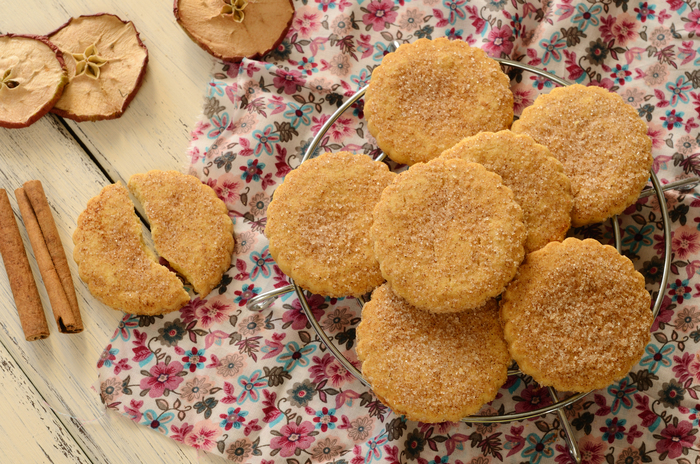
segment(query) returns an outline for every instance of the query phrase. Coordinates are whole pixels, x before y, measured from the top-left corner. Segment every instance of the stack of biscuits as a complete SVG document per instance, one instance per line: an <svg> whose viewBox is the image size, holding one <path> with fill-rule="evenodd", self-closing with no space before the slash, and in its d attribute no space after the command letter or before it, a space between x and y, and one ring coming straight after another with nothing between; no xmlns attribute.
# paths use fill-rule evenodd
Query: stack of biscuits
<svg viewBox="0 0 700 464"><path fill-rule="evenodd" d="M359 296L373 290L372 297L362 310L362 321L357 330L357 352L364 374L378 398L398 413L423 422L456 421L479 411L505 383L512 359L539 384L565 391L583 392L606 386L625 375L640 358L649 339L652 316L644 280L628 259L596 241L565 238L570 227L596 223L623 211L635 201L647 180L653 157L645 124L620 97L603 89L572 85L539 97L513 124L513 98L506 74L481 50L459 41L421 39L386 56L374 73L364 100L367 125L379 146L394 162L410 166L397 175L383 163L346 152L323 154L302 164L280 184L268 209L269 250L283 271L305 290L331 297Z"/></svg>

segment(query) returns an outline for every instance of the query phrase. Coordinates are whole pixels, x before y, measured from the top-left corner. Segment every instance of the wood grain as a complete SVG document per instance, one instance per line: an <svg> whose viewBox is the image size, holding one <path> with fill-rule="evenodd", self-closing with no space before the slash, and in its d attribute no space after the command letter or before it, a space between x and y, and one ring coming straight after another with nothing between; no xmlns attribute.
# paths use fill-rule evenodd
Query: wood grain
<svg viewBox="0 0 700 464"><path fill-rule="evenodd" d="M0 345L0 388L6 397L9 392L12 402L0 401L0 436L13 438L9 440L0 440L4 462L51 462L56 464L65 463L89 463L90 459L81 449L50 407L45 403L41 395L32 384L5 348Z"/></svg>
<svg viewBox="0 0 700 464"><path fill-rule="evenodd" d="M0 9L0 31L30 34L46 34L56 29L72 16L107 12L116 14L124 20L132 20L149 52L149 63L142 87L121 118L114 120L78 123L68 120L69 126L92 153L113 180L127 181L130 175L152 169L184 169L190 132L197 117L201 112L205 89L213 63L213 58L191 41L175 21L172 11L173 0L56 0L49 2L45 0L3 0Z"/></svg>
<svg viewBox="0 0 700 464"><path fill-rule="evenodd" d="M76 335L59 335L53 320L48 323L55 336L45 340L29 343L24 340L4 269L0 269L0 305L7 309L0 320L0 344L5 346L10 356L17 361L25 375L25 379L38 393L32 404L37 406L36 423L27 427L46 428L39 422L44 400L52 408L63 428L49 431L56 441L63 435L72 437L92 462L165 462L174 463L221 462L217 457L199 459L196 451L111 412L105 413L97 392L92 388L97 379L96 363L123 315L96 301L79 279L75 263L69 259L86 330ZM42 181L61 239L69 257L73 252L72 235L78 214L84 209L88 199L97 194L108 181L55 116L42 119L27 129L0 130L0 158L3 162L0 172L0 187L12 191L30 178ZM20 385L9 385L0 401L0 408L11 408L27 394ZM21 428L11 429L9 434L0 434L0 450L28 437L21 435ZM29 258L45 308L50 303L31 252ZM27 455L20 462L49 462L46 458ZM20 227L25 245L29 242L24 228ZM17 205L12 195L11 202L18 217ZM29 446L26 453L34 453Z"/></svg>
<svg viewBox="0 0 700 464"><path fill-rule="evenodd" d="M126 182L132 174L154 169L185 169L187 162L186 152L190 132L200 112L213 60L186 36L174 20L171 0L3 0L0 6L0 33L48 34L73 16L108 12L133 21L149 51L149 63L143 85L123 116L116 120L76 123L49 114L28 128L14 130L0 129L0 186L11 192L27 180L37 179L42 182L67 254L86 330L76 335L59 335L53 320L48 323L55 336L31 344L24 341L4 269L0 269L0 304L5 309L0 320L0 385L3 389L0 405L0 448L11 462L172 463L222 463L223 459L201 453L105 409L99 400L96 364L123 314L107 307L94 299L79 278L72 256L72 235L78 215L110 179ZM33 257L30 253L30 262L45 307L49 301ZM26 247L28 242L24 228L20 227ZM11 201L17 215L16 202L12 196Z"/></svg>

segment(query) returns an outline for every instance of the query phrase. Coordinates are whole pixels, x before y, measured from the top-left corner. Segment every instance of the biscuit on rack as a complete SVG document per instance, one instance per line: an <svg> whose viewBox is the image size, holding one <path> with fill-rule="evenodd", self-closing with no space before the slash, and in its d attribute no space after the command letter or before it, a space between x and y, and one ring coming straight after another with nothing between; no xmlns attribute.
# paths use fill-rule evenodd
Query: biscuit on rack
<svg viewBox="0 0 700 464"><path fill-rule="evenodd" d="M380 148L394 161L409 165L434 159L464 138L482 131L497 131L509 128L513 119L513 99L509 78L502 72L498 63L487 56L482 49L471 47L462 41L439 38L434 40L420 39L410 44L403 44L396 51L385 56L382 62L373 72L365 98L364 112L370 133L375 137Z"/></svg>
<svg viewBox="0 0 700 464"><path fill-rule="evenodd" d="M73 237L74 247L73 257L78 265L79 275L96 298L110 307L137 315L158 315L179 309L187 303L190 299L179 278L165 267L157 263L157 258L143 243L142 224L134 212L134 207L124 186L120 182L103 188L99 195L89 200L86 210L80 214Z"/></svg>
<svg viewBox="0 0 700 464"><path fill-rule="evenodd" d="M418 308L435 312L456 312L480 306L503 291L506 285L514 276L524 256L523 244L526 238L522 208L516 203L512 190L502 183L500 176L485 169L482 165L458 159L437 158L427 163L419 163L398 175L392 184L385 189L374 211L374 221L370 233L382 273L394 292Z"/></svg>
<svg viewBox="0 0 700 464"><path fill-rule="evenodd" d="M570 215L573 202L570 181L564 174L562 164L553 157L547 148L534 142L528 135L518 135L506 130L495 133L485 132L466 138L455 146L442 153L441 158L458 158L484 165L486 169L500 175L505 185L512 189L516 201L522 207L527 234L525 245L526 254L541 248L551 241L563 241L571 223Z"/></svg>
<svg viewBox="0 0 700 464"><path fill-rule="evenodd" d="M362 309L362 321L357 328L357 355L362 362L362 373L379 399L399 414L405 414L408 419L431 423L458 420L478 412L484 404L494 399L499 389L505 382L510 361L498 315L498 305L493 299L477 310L451 314L435 314L415 308L393 293L386 283L375 290L371 300Z"/></svg>
<svg viewBox="0 0 700 464"><path fill-rule="evenodd" d="M528 134L537 142L548 147L552 153L564 166L564 173L570 178L574 197L574 204L572 212L572 225L576 227L600 222L614 215L619 214L636 201L648 178L653 159L651 140L647 134L647 127L634 108L624 102L619 95L598 87L587 87L577 84L554 89L548 94L539 96L531 106L525 108L519 120L513 123L512 132Z"/></svg>
<svg viewBox="0 0 700 464"><path fill-rule="evenodd" d="M551 386L561 391L584 392L605 387L624 377L641 358L649 341L652 318L650 307L650 296L645 287L644 277L634 269L632 262L611 247L590 239L582 240L569 238L562 242L551 242L542 249L528 255L517 276L509 285L500 303L505 336L511 355L522 371L543 386Z"/></svg>
<svg viewBox="0 0 700 464"><path fill-rule="evenodd" d="M396 176L384 163L372 160L369 156L344 152L322 154L305 162L286 176L283 182L276 190L267 211L268 219L265 234L269 240L269 251L282 271L302 287L314 293L330 297L359 296L372 290L384 281L372 249L369 232L372 221L372 211L383 190Z"/></svg>

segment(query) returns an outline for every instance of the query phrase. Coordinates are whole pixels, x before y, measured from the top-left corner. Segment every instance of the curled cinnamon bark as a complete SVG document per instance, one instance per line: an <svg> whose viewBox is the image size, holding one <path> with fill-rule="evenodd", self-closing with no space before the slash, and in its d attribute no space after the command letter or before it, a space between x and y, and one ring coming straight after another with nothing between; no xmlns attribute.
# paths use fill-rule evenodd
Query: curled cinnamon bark
<svg viewBox="0 0 700 464"><path fill-rule="evenodd" d="M61 333L78 333L84 330L83 324L72 278L63 246L58 233L52 213L40 181L34 180L24 183L24 187L15 191L19 203L21 197L27 199L25 207L27 211L26 218L24 210L22 213L30 238L49 296L57 325ZM49 277L49 281L44 275L45 271Z"/></svg>
<svg viewBox="0 0 700 464"><path fill-rule="evenodd" d="M50 333L38 291L29 263L9 199L5 190L0 188L0 252L6 270L26 341L33 341L47 338Z"/></svg>

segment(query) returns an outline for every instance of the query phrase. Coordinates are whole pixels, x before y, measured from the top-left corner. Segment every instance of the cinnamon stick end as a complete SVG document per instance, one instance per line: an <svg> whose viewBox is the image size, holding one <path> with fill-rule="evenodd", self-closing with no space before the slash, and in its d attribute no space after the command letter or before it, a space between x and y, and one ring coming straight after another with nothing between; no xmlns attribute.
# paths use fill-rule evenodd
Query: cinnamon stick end
<svg viewBox="0 0 700 464"><path fill-rule="evenodd" d="M66 324L63 319L59 317L57 320L57 325L60 333L70 334L74 334L82 332L84 328L81 321L71 323L71 322Z"/></svg>
<svg viewBox="0 0 700 464"><path fill-rule="evenodd" d="M34 341L41 340L45 339L49 337L49 332L47 331L48 332L44 332L32 335L33 336L26 337L26 341Z"/></svg>

